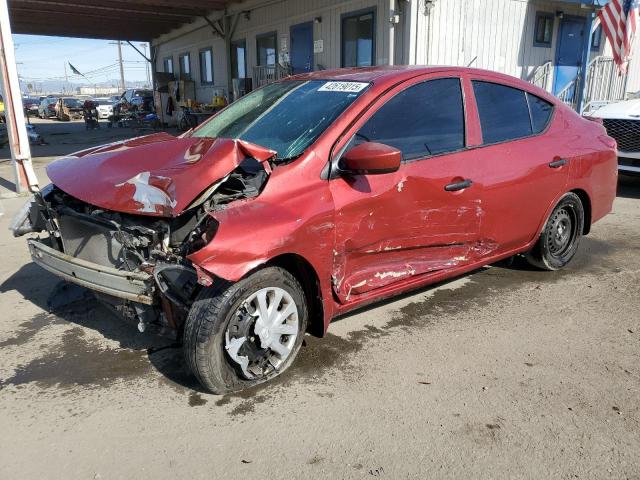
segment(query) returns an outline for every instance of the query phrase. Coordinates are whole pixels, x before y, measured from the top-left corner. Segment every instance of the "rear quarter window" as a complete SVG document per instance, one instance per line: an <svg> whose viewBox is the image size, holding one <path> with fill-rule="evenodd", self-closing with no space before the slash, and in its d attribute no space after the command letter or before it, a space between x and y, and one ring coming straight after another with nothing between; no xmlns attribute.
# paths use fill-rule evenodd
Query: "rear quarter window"
<svg viewBox="0 0 640 480"><path fill-rule="evenodd" d="M553 111L553 104L541 98L527 92L526 94L530 112L532 128L534 134L542 132L547 126L551 118Z"/></svg>
<svg viewBox="0 0 640 480"><path fill-rule="evenodd" d="M524 91L504 85L482 81L473 81L473 87L480 118L483 140L485 144L495 143L530 136L533 132L527 99Z"/></svg>

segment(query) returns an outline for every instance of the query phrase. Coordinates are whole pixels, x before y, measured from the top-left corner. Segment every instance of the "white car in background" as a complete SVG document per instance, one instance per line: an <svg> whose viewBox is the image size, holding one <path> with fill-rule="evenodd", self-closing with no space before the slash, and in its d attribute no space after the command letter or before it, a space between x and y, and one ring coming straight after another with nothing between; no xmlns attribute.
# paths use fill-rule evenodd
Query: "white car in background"
<svg viewBox="0 0 640 480"><path fill-rule="evenodd" d="M618 145L618 169L620 173L629 174L640 175L640 98L633 99L610 104L603 106L587 115L592 117L601 119L608 134L616 140Z"/></svg>
<svg viewBox="0 0 640 480"><path fill-rule="evenodd" d="M106 119L113 115L113 111L114 103L111 99L107 98L96 98L95 101L97 105L96 109L97 108L99 119Z"/></svg>

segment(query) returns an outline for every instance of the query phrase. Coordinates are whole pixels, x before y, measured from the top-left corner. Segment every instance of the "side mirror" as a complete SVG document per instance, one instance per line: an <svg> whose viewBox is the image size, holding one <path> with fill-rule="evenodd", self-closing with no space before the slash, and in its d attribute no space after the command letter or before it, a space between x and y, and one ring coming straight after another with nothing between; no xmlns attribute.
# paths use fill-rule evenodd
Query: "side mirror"
<svg viewBox="0 0 640 480"><path fill-rule="evenodd" d="M351 174L380 174L391 173L397 171L401 165L402 153L398 149L384 144L372 142L366 142L358 145L347 151L342 157L339 162L339 167L341 172Z"/></svg>

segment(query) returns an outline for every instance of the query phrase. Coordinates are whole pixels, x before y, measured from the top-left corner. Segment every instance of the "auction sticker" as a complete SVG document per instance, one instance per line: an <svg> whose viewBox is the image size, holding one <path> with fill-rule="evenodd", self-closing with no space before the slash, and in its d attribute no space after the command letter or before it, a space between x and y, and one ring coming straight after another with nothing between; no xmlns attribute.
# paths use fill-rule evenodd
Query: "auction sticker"
<svg viewBox="0 0 640 480"><path fill-rule="evenodd" d="M356 93L361 91L368 86L368 83L364 82L333 81L328 81L324 85L317 90L320 92L341 92Z"/></svg>

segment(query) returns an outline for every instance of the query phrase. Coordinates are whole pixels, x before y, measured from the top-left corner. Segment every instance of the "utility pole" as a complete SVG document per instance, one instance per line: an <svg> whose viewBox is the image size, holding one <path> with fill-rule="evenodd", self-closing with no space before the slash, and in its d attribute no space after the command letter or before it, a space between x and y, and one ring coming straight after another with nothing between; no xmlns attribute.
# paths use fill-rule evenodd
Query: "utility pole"
<svg viewBox="0 0 640 480"><path fill-rule="evenodd" d="M149 87L151 86L150 69L150 62L146 60L146 72L147 86ZM144 50L144 55L147 59L147 43L141 43L140 46L142 46Z"/></svg>
<svg viewBox="0 0 640 480"><path fill-rule="evenodd" d="M68 76L67 71L66 60L63 64L65 72L65 83L63 87L63 94L66 94L66 92L68 81Z"/></svg>
<svg viewBox="0 0 640 480"><path fill-rule="evenodd" d="M127 89L126 88L124 73L124 69L122 55L122 43L119 39L117 43L118 47L118 57L120 73L120 81L121 89L123 92Z"/></svg>

